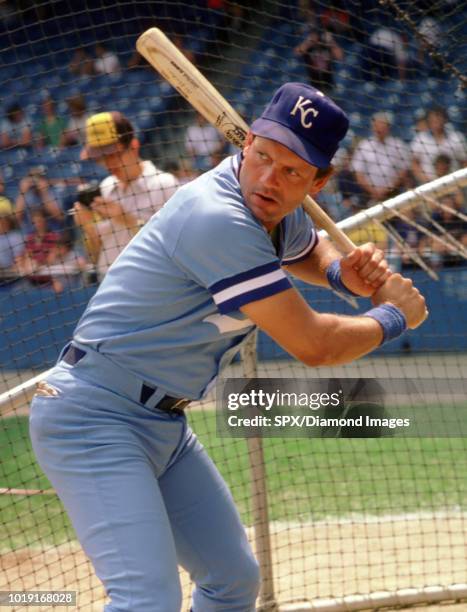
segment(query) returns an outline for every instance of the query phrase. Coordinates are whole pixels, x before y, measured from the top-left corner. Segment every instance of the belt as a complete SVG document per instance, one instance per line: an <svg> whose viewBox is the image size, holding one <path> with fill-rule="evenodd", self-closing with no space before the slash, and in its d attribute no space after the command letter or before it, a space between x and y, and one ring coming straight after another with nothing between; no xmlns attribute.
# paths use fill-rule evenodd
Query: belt
<svg viewBox="0 0 467 612"><path fill-rule="evenodd" d="M167 413L178 414L183 414L184 409L187 407L191 400L184 398L178 398L165 394L154 407L157 409ZM74 366L80 362L86 355L88 352L72 344L70 344L64 351L60 359L72 366ZM139 402L144 405L154 394L158 389L142 382L139 394Z"/></svg>

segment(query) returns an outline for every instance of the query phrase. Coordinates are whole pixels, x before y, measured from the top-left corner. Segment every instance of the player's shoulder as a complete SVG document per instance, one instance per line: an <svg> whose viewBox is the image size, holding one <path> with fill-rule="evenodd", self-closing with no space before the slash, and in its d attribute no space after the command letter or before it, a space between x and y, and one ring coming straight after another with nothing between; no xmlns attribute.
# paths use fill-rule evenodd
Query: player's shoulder
<svg viewBox="0 0 467 612"><path fill-rule="evenodd" d="M305 211L303 206L298 206L295 210L288 214L286 218L285 228L286 232L286 238L290 238L294 236L308 236L311 232L316 231L313 223L309 215Z"/></svg>
<svg viewBox="0 0 467 612"><path fill-rule="evenodd" d="M218 166L179 188L179 199L190 201L193 215L213 217L219 216L226 217L237 214L249 216L242 194L238 177L239 163L237 156L225 158Z"/></svg>
<svg viewBox="0 0 467 612"><path fill-rule="evenodd" d="M169 242L174 246L181 240L191 243L203 244L207 247L214 243L223 242L224 245L231 243L239 243L250 240L263 239L266 234L260 223L256 220L244 201L236 172L235 159L228 158L215 168L181 187L160 211L156 221L165 236L171 236L163 239L167 247Z"/></svg>

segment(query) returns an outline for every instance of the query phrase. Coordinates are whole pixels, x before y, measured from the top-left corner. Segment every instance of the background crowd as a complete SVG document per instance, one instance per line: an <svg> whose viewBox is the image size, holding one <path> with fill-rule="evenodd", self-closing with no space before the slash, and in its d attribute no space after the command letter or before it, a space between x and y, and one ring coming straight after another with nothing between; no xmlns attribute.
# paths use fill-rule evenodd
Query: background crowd
<svg viewBox="0 0 467 612"><path fill-rule="evenodd" d="M74 86L65 94L57 89L51 76L49 88L42 88L32 106L13 90L0 123L0 274L2 283L53 288L56 292L98 281L106 270L99 262L103 256L92 247L92 236L74 209L80 191L93 179L108 181L109 170L80 160L87 118L97 111L123 110L133 99L119 95L136 84L148 97L134 100L141 110L132 119L140 143L156 163L157 171L170 178L171 189L162 192L150 214L162 206L176 187L210 169L234 150L204 118L182 106L184 120L178 126L173 141L177 146L162 148L155 134L170 131L173 109L167 101L173 98L137 53L119 52L118 44L107 43L78 46L66 56L66 71ZM239 100L231 100L251 121L256 108L277 84L263 72L268 60L280 61L279 82L301 79L319 87L338 102L362 112L350 112L352 129L336 159L333 178L317 200L338 220L466 165L466 142L453 106L431 98L424 103L401 106L401 101L421 85L422 79L444 79L444 67L432 50L442 50L445 34L436 14L426 10L416 26L423 37L412 40L384 23L365 28L362 13L348 11L344 1L302 2L286 4L279 18L281 37L276 37L277 51L269 45L267 27L257 49L264 51L265 64L257 63L254 50L245 61ZM218 21L212 24L214 36L197 38L173 30L173 39L190 60L209 69L213 42L229 45L227 33L250 18L247 4L219 1L214 8ZM433 267L458 265L462 260L454 254L447 241L434 240L402 218L390 223L407 245ZM467 247L467 223L447 209L426 205L406 214L423 227L434 221L441 237L444 229ZM357 244L371 239L387 250L395 266L406 267L416 264L377 223L349 235ZM112 228L112 207L96 206L86 223ZM441 199L440 203L465 215L465 194L460 190ZM119 250L109 249L106 260L107 268ZM348 100L348 92L353 83L356 99ZM150 81L158 86L142 90L140 85ZM376 94L382 91L392 91L390 100ZM258 76L270 85L261 91ZM408 113L413 123L406 124ZM366 95L364 108L361 96Z"/></svg>

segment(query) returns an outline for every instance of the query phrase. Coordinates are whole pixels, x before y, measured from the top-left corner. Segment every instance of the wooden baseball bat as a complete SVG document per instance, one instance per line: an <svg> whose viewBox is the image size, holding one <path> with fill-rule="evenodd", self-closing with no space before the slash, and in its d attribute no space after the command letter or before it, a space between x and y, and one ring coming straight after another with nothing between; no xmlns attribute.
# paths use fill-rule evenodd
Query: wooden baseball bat
<svg viewBox="0 0 467 612"><path fill-rule="evenodd" d="M168 38L159 28L150 28L138 38L136 45L138 51L190 104L224 135L228 141L242 148L248 131L248 126L242 118L227 101L202 74ZM336 225L333 221L310 196L306 196L303 206L318 227L324 229L333 240L342 253L347 254L356 247L352 242Z"/></svg>

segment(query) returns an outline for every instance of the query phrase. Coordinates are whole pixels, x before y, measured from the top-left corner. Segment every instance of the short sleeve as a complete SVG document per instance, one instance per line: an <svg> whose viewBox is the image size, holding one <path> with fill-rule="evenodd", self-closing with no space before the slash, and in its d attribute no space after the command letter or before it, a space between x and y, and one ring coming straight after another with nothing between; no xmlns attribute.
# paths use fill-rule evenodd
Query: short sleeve
<svg viewBox="0 0 467 612"><path fill-rule="evenodd" d="M282 265L289 265L297 263L307 258L318 243L318 235L314 226L309 216L301 206L293 212L294 213L286 218L284 251L282 259Z"/></svg>
<svg viewBox="0 0 467 612"><path fill-rule="evenodd" d="M188 276L203 286L209 291L221 314L226 314L246 304L275 294L290 288L292 285L281 267L269 237L262 227L241 204L231 205L226 202L223 210L217 207L210 211L208 206L201 206L186 219L172 255L173 259L185 272Z"/></svg>

